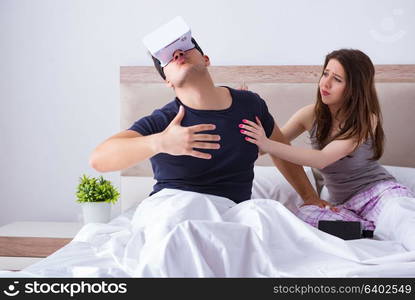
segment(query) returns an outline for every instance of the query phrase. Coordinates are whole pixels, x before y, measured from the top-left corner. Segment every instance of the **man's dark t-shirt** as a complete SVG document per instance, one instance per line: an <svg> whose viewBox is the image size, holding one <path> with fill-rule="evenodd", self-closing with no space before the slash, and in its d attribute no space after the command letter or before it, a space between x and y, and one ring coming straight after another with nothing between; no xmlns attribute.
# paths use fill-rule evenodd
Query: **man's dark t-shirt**
<svg viewBox="0 0 415 300"><path fill-rule="evenodd" d="M161 132L167 127L178 112L179 106L183 105L185 112L181 125L186 127L201 124L216 124L216 130L206 131L202 133L221 135L220 149L195 149L195 150L211 154L212 158L207 160L185 155L175 156L164 153L157 154L150 159L154 173L154 177L157 181L153 188L151 195L165 188L170 188L216 195L228 198L237 203L250 199L253 179L254 175L253 171L254 163L258 156L258 146L245 140L245 135L241 134L239 126L244 118L255 122L255 116L259 117L268 137L272 134L274 126L274 119L269 113L265 101L253 92L228 88L232 97L232 103L229 108L222 110L197 110L186 106L177 98L160 109L155 110L151 115L142 118L135 122L129 129L137 132L144 136Z"/></svg>

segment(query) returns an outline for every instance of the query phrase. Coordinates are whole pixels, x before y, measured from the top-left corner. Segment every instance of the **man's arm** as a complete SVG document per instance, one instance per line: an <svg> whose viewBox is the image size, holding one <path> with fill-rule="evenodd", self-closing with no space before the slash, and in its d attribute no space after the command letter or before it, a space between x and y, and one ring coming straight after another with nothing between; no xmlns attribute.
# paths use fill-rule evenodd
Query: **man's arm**
<svg viewBox="0 0 415 300"><path fill-rule="evenodd" d="M313 187L304 171L303 167L289 162L281 159L272 155L270 155L274 163L279 170L293 187L301 197L305 203L309 202L313 200L318 200L320 199ZM271 140L280 142L288 145L290 144L285 138L282 134L278 126L275 123L273 131L270 137Z"/></svg>
<svg viewBox="0 0 415 300"><path fill-rule="evenodd" d="M220 149L219 142L220 136L211 134L197 134L200 132L216 129L214 124L201 124L188 127L182 127L181 124L184 114L184 108L181 106L177 114L164 131L150 135L144 136L132 130L125 130L107 139L96 148L91 155L90 160L90 165L99 172L105 172L121 170L127 168L136 164L159 153L166 153L172 155L187 155L203 159L211 159L211 154L206 153L194 150L194 148L201 149Z"/></svg>
<svg viewBox="0 0 415 300"><path fill-rule="evenodd" d="M109 138L99 145L96 148L91 155L89 163L91 167L100 172L107 172L121 170L129 167L158 153L157 147L158 139L160 134L155 134L147 136L143 136L135 131L127 130L116 134Z"/></svg>

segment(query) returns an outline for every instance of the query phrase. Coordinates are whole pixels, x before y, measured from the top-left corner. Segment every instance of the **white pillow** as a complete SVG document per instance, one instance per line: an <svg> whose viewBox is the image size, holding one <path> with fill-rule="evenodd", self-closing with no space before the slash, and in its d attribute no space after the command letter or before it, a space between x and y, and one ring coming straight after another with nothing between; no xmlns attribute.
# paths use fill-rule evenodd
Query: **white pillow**
<svg viewBox="0 0 415 300"><path fill-rule="evenodd" d="M254 176L251 199L256 199L260 198L273 199L278 201L284 205L290 210L295 213L303 202L302 198L300 196L275 166L254 166ZM311 167L304 167L304 170L314 189L315 189L315 182Z"/></svg>
<svg viewBox="0 0 415 300"><path fill-rule="evenodd" d="M392 166L383 165L383 166L390 174L396 178L397 182L407 187L414 193L415 193L415 168ZM320 198L326 200L328 200L329 196L328 190L327 190L326 186L324 186L321 192Z"/></svg>
<svg viewBox="0 0 415 300"><path fill-rule="evenodd" d="M388 166L384 165L383 167L392 175L396 178L397 182L407 187L414 193L415 193L415 168L405 167L392 166Z"/></svg>

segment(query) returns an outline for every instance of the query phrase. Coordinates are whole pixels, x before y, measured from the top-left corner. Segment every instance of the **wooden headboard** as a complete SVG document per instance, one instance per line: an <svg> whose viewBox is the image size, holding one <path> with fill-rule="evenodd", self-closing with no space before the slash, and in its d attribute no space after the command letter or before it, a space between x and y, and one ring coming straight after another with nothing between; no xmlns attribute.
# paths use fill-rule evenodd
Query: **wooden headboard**
<svg viewBox="0 0 415 300"><path fill-rule="evenodd" d="M292 114L302 106L315 102L319 77L321 73L321 66L220 66L208 68L216 85L226 85L237 89L244 82L248 85L249 89L259 94L267 103L270 112L280 127L285 123ZM415 167L415 142L413 131L413 115L415 111L415 65L377 65L376 70L376 85L383 113L386 138L385 152L380 162L387 165ZM167 87L153 67L127 67L121 67L120 97L121 103L120 112L121 130L128 129L137 119L152 113L154 109L159 108L175 98L173 91ZM121 210L125 211L148 196L154 183L153 175L150 163L146 161L138 164L121 172ZM308 147L307 132L291 144ZM272 165L272 161L266 154L257 159L256 165Z"/></svg>
<svg viewBox="0 0 415 300"><path fill-rule="evenodd" d="M216 85L226 85L237 88L244 82L248 85L249 89L257 93L266 101L270 111L280 128L296 110L303 106L314 102L317 91L317 85L321 72L321 66L220 66L208 68ZM413 115L415 111L415 65L377 65L376 70L376 86L381 104L384 120L384 126L386 138L385 152L380 161L384 164L402 166L415 167L415 141L413 133ZM167 87L153 67L127 67L121 67L121 80L120 84L121 100L121 129L127 129L133 122L139 118L152 113L154 109L162 107L168 102L174 99L174 92ZM147 161L121 172L121 176L152 176L151 164ZM304 146L308 144L306 132L292 144ZM258 165L268 165L273 164L267 155L257 160Z"/></svg>

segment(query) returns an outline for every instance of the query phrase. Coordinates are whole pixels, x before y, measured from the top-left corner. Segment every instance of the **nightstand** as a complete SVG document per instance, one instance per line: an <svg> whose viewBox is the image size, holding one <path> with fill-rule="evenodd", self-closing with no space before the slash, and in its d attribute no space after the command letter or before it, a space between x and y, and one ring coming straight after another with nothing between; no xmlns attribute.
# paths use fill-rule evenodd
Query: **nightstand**
<svg viewBox="0 0 415 300"><path fill-rule="evenodd" d="M14 222L0 227L0 270L11 270L13 271L20 270L34 263L51 254L69 243L72 239L82 227L82 223L46 222Z"/></svg>

